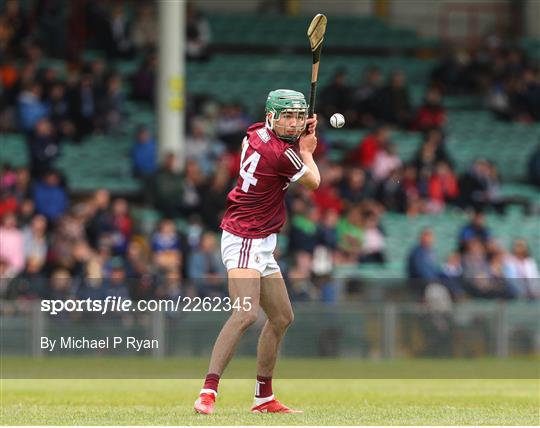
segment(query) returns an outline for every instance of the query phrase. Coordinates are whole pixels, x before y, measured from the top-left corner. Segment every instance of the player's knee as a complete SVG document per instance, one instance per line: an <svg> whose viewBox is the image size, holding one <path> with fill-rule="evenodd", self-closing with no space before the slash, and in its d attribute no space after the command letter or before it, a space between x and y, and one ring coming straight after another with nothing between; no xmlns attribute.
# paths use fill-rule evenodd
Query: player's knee
<svg viewBox="0 0 540 428"><path fill-rule="evenodd" d="M251 310L249 311L239 311L235 314L234 315L239 325L239 329L242 330L246 329L252 325L257 321L258 316L257 311Z"/></svg>
<svg viewBox="0 0 540 428"><path fill-rule="evenodd" d="M274 327L275 328L279 330L285 330L293 323L294 319L294 315L292 311L278 315L269 321Z"/></svg>

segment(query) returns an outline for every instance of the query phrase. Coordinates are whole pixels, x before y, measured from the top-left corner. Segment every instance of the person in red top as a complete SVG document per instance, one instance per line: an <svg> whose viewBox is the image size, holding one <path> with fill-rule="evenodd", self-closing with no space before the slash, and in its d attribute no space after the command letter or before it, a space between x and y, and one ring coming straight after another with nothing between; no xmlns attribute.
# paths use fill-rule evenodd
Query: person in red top
<svg viewBox="0 0 540 428"><path fill-rule="evenodd" d="M424 131L435 128L442 128L446 123L447 119L445 110L441 102L441 94L437 88L431 88L426 95L425 101L419 109L413 124L413 130Z"/></svg>
<svg viewBox="0 0 540 428"><path fill-rule="evenodd" d="M390 128L386 125L380 125L374 132L367 135L362 141L358 147L349 154L349 161L364 168L369 169L373 166L377 154L384 148L389 141L390 135Z"/></svg>
<svg viewBox="0 0 540 428"><path fill-rule="evenodd" d="M453 203L458 198L459 192L457 178L446 162L438 162L435 171L431 176L428 185L428 192L431 203L435 205L439 210L443 208L446 203Z"/></svg>
<svg viewBox="0 0 540 428"><path fill-rule="evenodd" d="M286 217L284 198L290 183L297 182L311 189L317 189L320 183L320 174L312 156L318 144L315 135L317 116L307 119L307 104L303 94L295 91L282 89L269 92L266 104L266 119L264 123L256 123L249 127L242 144L239 177L235 188L228 194L226 210L221 223L223 231L221 242L222 260L227 269L230 300L233 307L230 317L223 327L214 345L206 379L194 406L196 413L213 414L220 377L231 359L238 343L246 329L257 320L259 308L263 309L268 318L260 335L257 352L257 375L255 401L251 411L257 413L297 413L275 399L272 390L272 377L280 344L286 330L293 320L293 311L281 273L273 254L276 244L276 235L284 224Z"/></svg>

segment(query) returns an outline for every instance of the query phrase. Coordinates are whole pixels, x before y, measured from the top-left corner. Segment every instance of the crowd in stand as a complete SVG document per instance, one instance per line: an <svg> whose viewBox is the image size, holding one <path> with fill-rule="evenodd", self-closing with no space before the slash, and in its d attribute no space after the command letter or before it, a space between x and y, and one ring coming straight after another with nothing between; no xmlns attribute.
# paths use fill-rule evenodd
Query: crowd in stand
<svg viewBox="0 0 540 428"><path fill-rule="evenodd" d="M154 10L144 4L131 22L119 6L106 11L99 2L90 2L85 15L97 34L95 45L113 59L144 57L135 73L129 77L110 70L102 59L75 64L63 78L51 68L41 67L44 47L24 35L39 34L49 21L40 17L33 31L14 0L7 0L0 21L0 46L2 93L0 97L0 131L18 131L26 136L30 162L28 169L3 165L0 172L0 296L23 301L38 298L102 298L108 295L138 298L172 298L180 295L219 296L226 294L225 271L219 254L219 221L225 205L225 196L239 172L239 145L252 118L236 103L220 104L188 95L187 163L183 173L177 173L175 157L171 153L158 163L156 141L149 126L139 126L130 154L133 172L142 182L142 200L136 205L101 189L88 198L72 199L65 179L54 167L64 144L83 144L87 135L100 133L113 136L122 132L127 97L153 105L156 70ZM342 111L351 125L373 129L340 164L330 161L326 155L323 133L317 158L324 181L315 193L294 185L288 193L287 249L280 258L293 300L321 300L331 302L339 298L338 286L329 274L335 265L380 264L388 263L383 214L392 210L412 217L427 213L439 213L447 209L480 211L493 208L502 214L509 203L521 203L529 212L529 202L502 198L496 166L483 158L476 161L467 172L458 177L445 142L446 115L440 96L451 91L449 83L435 73L435 84L427 90L424 103L417 109L410 103L405 75L397 70L384 85L378 68L371 68L358 88L348 87L343 70L337 73L332 83L320 92L321 115ZM538 295L532 278L538 278L538 270L523 241L516 241L511 253L498 246L483 224L481 213L459 235L457 250L443 266L438 266L432 249L433 233L426 230L408 260L409 277L420 280L421 288L436 280L446 286L456 300L467 296L493 298L533 298ZM191 8L188 14L189 60L205 60L210 32L207 22ZM412 159L400 159L391 138L394 127L422 132L423 141ZM163 218L151 232L131 215L140 204L157 209ZM48 54L63 50L51 38L44 50Z"/></svg>
<svg viewBox="0 0 540 428"><path fill-rule="evenodd" d="M432 74L433 83L437 85L448 94L478 94L485 95L487 104L498 119L528 123L540 120L540 65L528 59L523 50L515 46L509 46L503 42L503 38L493 35L486 38L482 46L470 52L454 48L448 48L439 64Z"/></svg>
<svg viewBox="0 0 540 428"><path fill-rule="evenodd" d="M458 243L456 251L448 255L446 262L439 266L433 247L435 236L431 229L422 230L418 243L411 251L408 258L408 272L412 286L419 295L423 295L425 288L431 284L441 284L446 287L454 299L459 300L469 296L481 298L494 298L511 299L518 298L535 299L540 298L540 274L536 262L532 256L525 240L519 239L514 242L510 252L498 243L492 232L486 225L483 213L477 211L471 215L471 221L462 227L457 237Z"/></svg>

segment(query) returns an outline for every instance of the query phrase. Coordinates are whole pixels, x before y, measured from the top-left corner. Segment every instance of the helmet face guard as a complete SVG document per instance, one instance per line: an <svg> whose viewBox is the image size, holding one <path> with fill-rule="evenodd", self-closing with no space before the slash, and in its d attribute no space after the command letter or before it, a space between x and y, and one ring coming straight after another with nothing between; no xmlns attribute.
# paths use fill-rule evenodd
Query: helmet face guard
<svg viewBox="0 0 540 428"><path fill-rule="evenodd" d="M278 90L270 92L266 105L266 127L274 132L280 138L292 142L296 142L306 128L307 113L308 107L303 94L292 90Z"/></svg>
<svg viewBox="0 0 540 428"><path fill-rule="evenodd" d="M285 109L280 112L277 118L273 112L270 113L270 117L266 118L267 127L272 130L282 139L293 142L297 141L298 139L306 129L307 109Z"/></svg>

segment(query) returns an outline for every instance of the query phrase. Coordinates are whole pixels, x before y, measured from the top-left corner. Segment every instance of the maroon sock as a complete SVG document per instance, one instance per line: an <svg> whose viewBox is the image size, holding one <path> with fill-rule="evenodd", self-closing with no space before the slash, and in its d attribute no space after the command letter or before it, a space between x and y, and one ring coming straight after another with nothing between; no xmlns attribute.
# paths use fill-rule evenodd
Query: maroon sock
<svg viewBox="0 0 540 428"><path fill-rule="evenodd" d="M204 384L203 389L210 389L216 392L217 394L219 381L220 379L220 375L213 373L208 373L205 379L205 383Z"/></svg>
<svg viewBox="0 0 540 428"><path fill-rule="evenodd" d="M270 396L273 395L272 388L272 377L269 377L257 376L256 381L256 386L255 397L258 398L265 398Z"/></svg>

